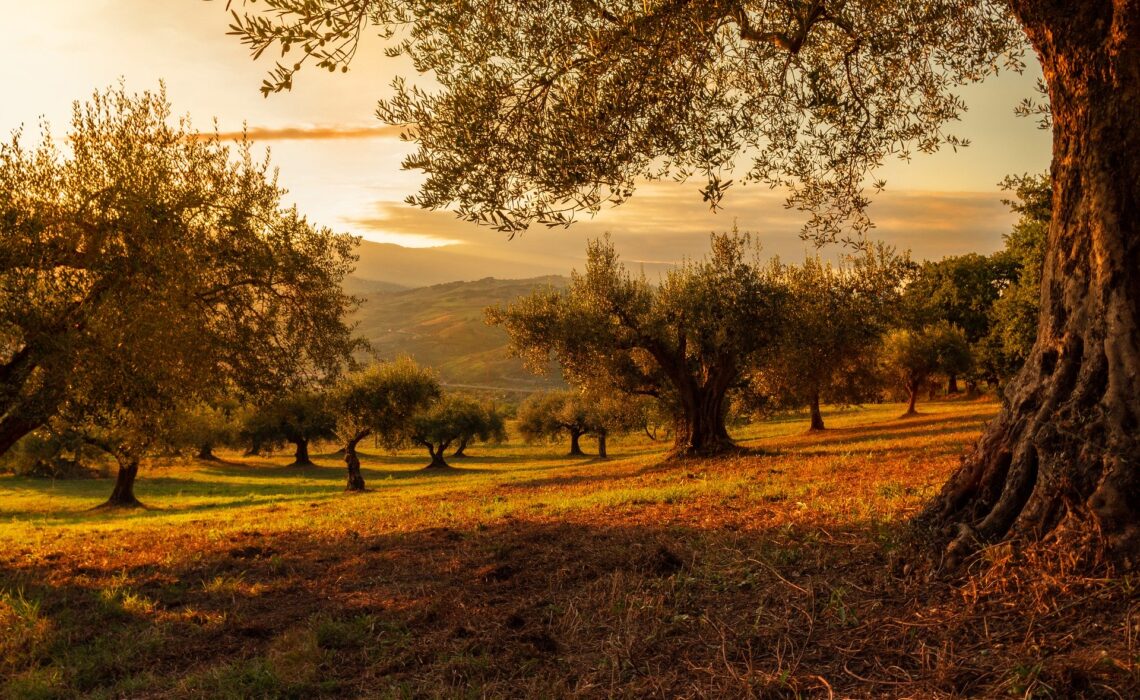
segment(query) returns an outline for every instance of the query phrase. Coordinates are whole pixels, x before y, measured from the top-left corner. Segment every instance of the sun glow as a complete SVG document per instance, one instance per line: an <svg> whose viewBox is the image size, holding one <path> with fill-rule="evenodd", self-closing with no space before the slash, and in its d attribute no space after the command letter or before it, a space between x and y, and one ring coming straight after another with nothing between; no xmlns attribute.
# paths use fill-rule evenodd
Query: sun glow
<svg viewBox="0 0 1140 700"><path fill-rule="evenodd" d="M378 243L394 244L407 248L436 248L459 244L463 241L424 234L400 233L394 233L382 231L370 230L359 234L366 240Z"/></svg>

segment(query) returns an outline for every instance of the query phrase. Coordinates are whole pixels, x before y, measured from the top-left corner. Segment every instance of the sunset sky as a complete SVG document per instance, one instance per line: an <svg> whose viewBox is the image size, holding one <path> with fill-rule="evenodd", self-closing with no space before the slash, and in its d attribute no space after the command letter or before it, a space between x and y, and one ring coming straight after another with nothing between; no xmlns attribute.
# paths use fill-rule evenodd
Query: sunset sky
<svg viewBox="0 0 1140 700"><path fill-rule="evenodd" d="M801 215L783 210L781 196L761 187L733 188L719 213L711 214L701 202L697 182L644 185L630 202L568 230L535 228L510 243L502 233L457 221L451 213L414 210L401 201L416 189L419 175L399 170L400 161L410 148L373 117L376 99L387 94L392 76L408 72L407 65L384 57L376 40L364 43L351 71L341 76L306 69L299 75L292 93L263 98L257 90L272 60L251 61L245 48L226 33L229 20L223 0L45 0L39 3L18 3L6 12L8 26L17 28L0 47L0 76L8 97L0 103L0 131L5 135L23 124L30 135L43 115L58 134L66 129L71 103L122 79L130 91L153 89L164 79L175 113L191 115L198 129L235 132L245 124L258 145L269 147L290 198L314 221L379 242L461 255L477 267L446 272L455 279L563 273L581 262L584 240L610 230L626 261L666 264L705 250L708 232L738 226L757 233L766 252L795 260L810 248L797 237ZM910 164L892 163L882 172L889 189L872 207L877 236L922 258L998 249L1011 222L996 184L1007 174L1044 171L1049 161L1050 136L1031 121L1014 117L1013 108L1023 97L1032 96L1037 66L1025 76L1006 75L964 91L971 111L955 133L974 141L966 151L919 157ZM375 248L368 260L383 260L384 248ZM383 279L384 273L370 268L368 276Z"/></svg>

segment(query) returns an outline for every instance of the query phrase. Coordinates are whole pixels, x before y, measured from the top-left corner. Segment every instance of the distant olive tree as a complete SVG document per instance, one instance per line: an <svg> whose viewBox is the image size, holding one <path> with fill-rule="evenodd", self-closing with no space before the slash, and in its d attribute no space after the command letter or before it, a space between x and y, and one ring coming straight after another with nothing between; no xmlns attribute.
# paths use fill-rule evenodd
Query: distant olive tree
<svg viewBox="0 0 1140 700"><path fill-rule="evenodd" d="M580 438L591 431L588 407L578 394L572 391L554 391L529 395L519 407L517 414L517 428L521 436L529 442L554 440L564 435L570 439L569 456L581 456L585 454L580 447Z"/></svg>
<svg viewBox="0 0 1140 700"><path fill-rule="evenodd" d="M336 435L336 418L326 393L307 389L298 389L271 400L251 412L246 421L244 431L248 439L259 448L266 446L278 446L284 443L292 443L295 448L293 466L313 466L309 452L309 446L313 441L334 439Z"/></svg>
<svg viewBox="0 0 1140 700"><path fill-rule="evenodd" d="M608 237L588 244L585 272L573 274L568 290L541 290L506 307L489 309L488 322L503 326L509 334L512 352L523 357L531 368L543 372L552 354L558 361L571 384L586 387L605 386L626 394L653 396L672 409L675 423L673 452L678 455L714 454L734 447L725 427L728 391L742 380L744 371L773 349L780 332L781 307L786 297L770 266L762 265L749 252L749 236L734 233L712 235L710 253L704 260L688 261L669 272L658 286L634 276L622 265Z"/></svg>
<svg viewBox="0 0 1140 700"><path fill-rule="evenodd" d="M650 408L644 400L638 397L631 397L608 391L586 391L584 398L587 403L586 421L589 427L588 434L594 437L597 443L598 457L602 459L608 458L607 444L609 438L638 430L645 430L650 419L647 413Z"/></svg>
<svg viewBox="0 0 1140 700"><path fill-rule="evenodd" d="M970 349L965 333L955 326L944 321L939 323L927 326L920 330L897 329L889 333L884 340L881 359L884 368L906 392L908 399L908 407L904 416L917 415L916 404L918 395L924 385L936 374L960 373L969 369Z"/></svg>
<svg viewBox="0 0 1140 700"><path fill-rule="evenodd" d="M499 444L507 440L506 421L504 414L493 405L463 397L453 397L464 402L464 408L458 415L460 432L452 458L467 458L466 449L472 444L478 442L492 444Z"/></svg>
<svg viewBox="0 0 1140 700"><path fill-rule="evenodd" d="M440 397L440 388L434 373L420 367L409 358L403 357L393 361L376 364L347 376L331 391L331 404L336 415L336 432L344 447L344 458L347 468L347 491L364 491L365 483L361 470L357 447L361 440L373 435L385 446L394 447L406 440L414 416Z"/></svg>
<svg viewBox="0 0 1140 700"><path fill-rule="evenodd" d="M773 405L810 407L810 430L821 430L825 428L820 406L823 400L838 403L853 403L871 399L881 388L874 356L884 334L893 321L903 284L912 267L908 257L881 245L871 247L838 267L824 262L818 257L808 257L802 265L780 265L778 276L787 293L782 329L775 350L755 372L752 378L760 385L751 393L769 399Z"/></svg>
<svg viewBox="0 0 1140 700"><path fill-rule="evenodd" d="M476 440L500 442L506 439L504 423L497 413L491 412L475 400L460 396L446 396L412 416L407 429L407 442L426 447L432 460L426 469L449 469L444 453L453 445L460 444L465 446Z"/></svg>
<svg viewBox="0 0 1140 700"><path fill-rule="evenodd" d="M993 324L993 308L1017 277L1017 265L1008 256L1000 254L989 256L972 253L923 263L908 283L903 298L902 322L915 331L944 320L962 330L973 354L981 353ZM960 372L947 372L947 393L958 393ZM972 375L967 378L972 386L985 377ZM984 375L987 368L980 367Z"/></svg>
<svg viewBox="0 0 1140 700"><path fill-rule="evenodd" d="M217 447L229 447L237 444L242 434L242 428L239 403L231 398L212 401L201 401L179 407L171 418L171 428L170 441L179 448L189 447L196 450L196 458L207 461L214 461L218 459L214 452Z"/></svg>

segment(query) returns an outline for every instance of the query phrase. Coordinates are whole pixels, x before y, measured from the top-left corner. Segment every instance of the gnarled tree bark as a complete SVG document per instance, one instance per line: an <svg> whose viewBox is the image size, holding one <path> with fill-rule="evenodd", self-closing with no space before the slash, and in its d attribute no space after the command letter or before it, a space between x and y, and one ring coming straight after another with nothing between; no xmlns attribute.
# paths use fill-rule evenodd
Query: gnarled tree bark
<svg viewBox="0 0 1140 700"><path fill-rule="evenodd" d="M671 453L673 457L708 456L733 450L736 446L728 434L725 423L728 382L716 382L699 386L692 382L685 382L680 392L682 415L678 416L675 431L675 440Z"/></svg>
<svg viewBox="0 0 1140 700"><path fill-rule="evenodd" d="M1042 64L1050 96L1054 130L1053 177L1053 217L1048 237L1037 342L1026 364L1005 392L1003 409L924 516L951 539L947 556L952 566L978 545L1007 538L1041 539L1094 534L1118 560L1135 565L1140 547L1140 3L1135 0L1092 0L1076 3L1053 0L1013 0L1012 4Z"/></svg>

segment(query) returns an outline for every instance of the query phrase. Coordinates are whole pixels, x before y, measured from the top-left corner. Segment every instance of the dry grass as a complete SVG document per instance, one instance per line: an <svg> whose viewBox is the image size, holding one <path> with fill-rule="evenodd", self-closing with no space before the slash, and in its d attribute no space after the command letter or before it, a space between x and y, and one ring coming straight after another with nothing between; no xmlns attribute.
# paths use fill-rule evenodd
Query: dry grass
<svg viewBox="0 0 1140 700"><path fill-rule="evenodd" d="M808 436L800 419L773 421L741 430L750 454L722 460L661 464L663 446L632 438L615 444L609 462L558 457L563 447L510 445L480 450L452 474L420 474L427 454L374 455L364 473L373 491L358 496L340 493L342 468L331 456L313 470L283 468L278 461L151 465L137 488L150 510L125 515L85 512L110 490L108 481L54 483L0 478L0 695L7 697L869 697L1136 697L1140 692L1140 612L1132 578L1079 575L1047 551L989 550L965 579L949 581L899 573L897 550L909 517L937 490L995 406L980 402L930 404L919 419L896 420L898 405L829 415L834 430Z"/></svg>

